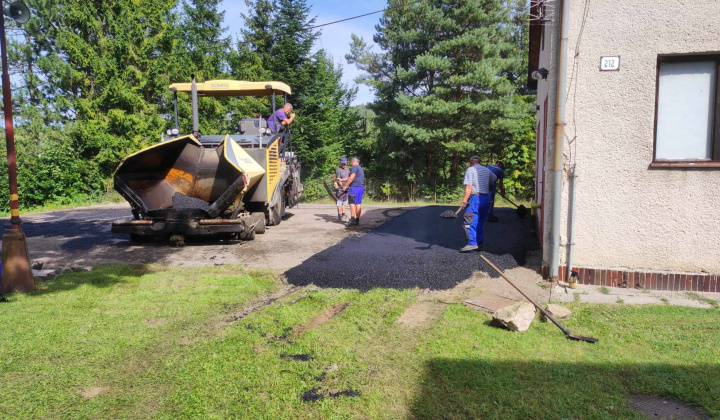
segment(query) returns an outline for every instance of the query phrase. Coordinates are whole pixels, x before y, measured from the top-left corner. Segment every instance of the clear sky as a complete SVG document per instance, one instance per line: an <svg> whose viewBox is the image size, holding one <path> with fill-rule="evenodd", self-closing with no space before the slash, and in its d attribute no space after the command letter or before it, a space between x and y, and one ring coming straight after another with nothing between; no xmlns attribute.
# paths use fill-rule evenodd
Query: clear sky
<svg viewBox="0 0 720 420"><path fill-rule="evenodd" d="M342 65L344 82L351 86L355 85L353 80L358 74L356 67L347 64L344 57L349 51L349 44L353 33L363 37L369 45L372 45L372 35L381 15L381 13L321 28L321 37L316 45L316 49L323 48L331 54L337 64ZM316 24L321 24L383 9L386 5L386 0L360 0L354 1L312 0L308 2L316 19ZM226 12L225 17L225 24L228 28L228 32L233 36L238 33L243 24L240 14L248 11L244 0L224 0L223 5ZM366 86L358 86L359 90L354 104L363 104L373 101L373 95Z"/></svg>

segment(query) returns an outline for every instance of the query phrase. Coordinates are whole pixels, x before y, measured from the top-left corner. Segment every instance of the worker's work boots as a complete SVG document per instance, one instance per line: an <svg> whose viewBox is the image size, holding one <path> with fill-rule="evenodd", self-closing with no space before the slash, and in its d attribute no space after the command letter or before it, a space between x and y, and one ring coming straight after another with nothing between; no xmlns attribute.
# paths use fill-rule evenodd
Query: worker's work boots
<svg viewBox="0 0 720 420"><path fill-rule="evenodd" d="M460 252L464 253L476 251L481 251L482 249L482 244L478 245L471 245L469 244L460 249Z"/></svg>

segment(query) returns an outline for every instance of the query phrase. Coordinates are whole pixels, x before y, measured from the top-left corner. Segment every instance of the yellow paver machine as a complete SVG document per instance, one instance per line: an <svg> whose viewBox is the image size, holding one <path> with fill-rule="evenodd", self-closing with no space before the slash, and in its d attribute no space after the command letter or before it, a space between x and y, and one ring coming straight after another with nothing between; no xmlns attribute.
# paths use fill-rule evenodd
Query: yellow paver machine
<svg viewBox="0 0 720 420"><path fill-rule="evenodd" d="M228 80L215 80L199 83L193 82L170 85L175 101L175 128L169 130L163 141L131 155L122 160L114 176L114 188L131 204L133 219L112 223L112 232L130 234L132 241L141 242L155 237L186 236L216 236L249 240L257 233L264 233L266 224L272 226L280 223L287 207L293 207L299 202L303 189L300 179L300 162L292 150L290 129L286 126L275 132L268 128L267 121L262 117L242 119L236 133L217 135L202 135L199 130L197 96L272 96L273 115L276 109L276 95L286 98L292 92L289 86L280 82L252 82ZM193 129L190 134L180 134L177 106L178 92L191 93Z"/></svg>

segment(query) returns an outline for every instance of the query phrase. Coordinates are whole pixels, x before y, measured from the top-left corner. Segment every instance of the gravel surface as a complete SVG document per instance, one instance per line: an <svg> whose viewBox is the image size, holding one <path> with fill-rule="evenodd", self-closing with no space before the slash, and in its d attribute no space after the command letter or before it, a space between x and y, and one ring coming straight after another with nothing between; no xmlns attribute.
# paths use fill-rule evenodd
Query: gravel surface
<svg viewBox="0 0 720 420"><path fill-rule="evenodd" d="M252 241L226 241L215 239L198 240L188 239L184 248L173 247L162 241L134 245L126 234L111 234L110 229L111 221L132 219L129 204L106 205L22 215L22 228L27 236L30 260L44 262L46 268L58 268L67 265L90 265L110 263L155 263L184 266L242 265L248 267L285 270L301 263L315 254L336 244L349 235L361 235L380 225L389 219L403 213L408 209L377 206L367 206L363 215L363 226L348 228L336 219L336 206L303 204L289 210L279 226L268 227L265 234L259 235ZM9 226L9 219L1 219L4 228Z"/></svg>
<svg viewBox="0 0 720 420"><path fill-rule="evenodd" d="M451 208L434 206L411 211L390 220L383 225L363 236L345 238L342 242L315 255L300 265L287 271L286 275L290 284L301 285L314 284L321 287L340 287L366 290L376 287L403 288L418 288L436 290L449 289L472 276L475 271L484 271L492 277L499 277L494 271L481 262L477 253L462 254L457 251L466 243L461 218L453 219L439 218L440 213ZM526 255L529 250L537 249L537 242L531 235L531 219L518 220L513 209L495 209L501 221L497 223L485 223L485 256L502 270L508 270L525 264Z"/></svg>

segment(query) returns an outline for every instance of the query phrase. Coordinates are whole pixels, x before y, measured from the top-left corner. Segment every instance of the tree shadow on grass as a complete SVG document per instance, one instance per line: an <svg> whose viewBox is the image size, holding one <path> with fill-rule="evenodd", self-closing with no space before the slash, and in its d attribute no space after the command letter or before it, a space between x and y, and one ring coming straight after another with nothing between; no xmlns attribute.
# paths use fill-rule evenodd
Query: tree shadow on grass
<svg viewBox="0 0 720 420"><path fill-rule="evenodd" d="M500 419L561 418L643 418L630 409L628 400L631 395L656 395L675 399L696 407L700 418L711 418L706 414L720 415L720 365L702 365L686 366L662 364L600 364L473 360L436 358L426 363L420 392L412 402L409 418L417 419L495 418Z"/></svg>
<svg viewBox="0 0 720 420"><path fill-rule="evenodd" d="M136 264L130 265L104 265L96 266L91 272L75 272L69 271L59 276L54 280L43 282L36 282L36 289L25 294L28 296L37 296L55 293L70 291L82 286L87 285L97 288L107 288L118 284L127 282L129 278L138 278L155 271L146 265ZM9 301L13 301L14 293L5 295Z"/></svg>

